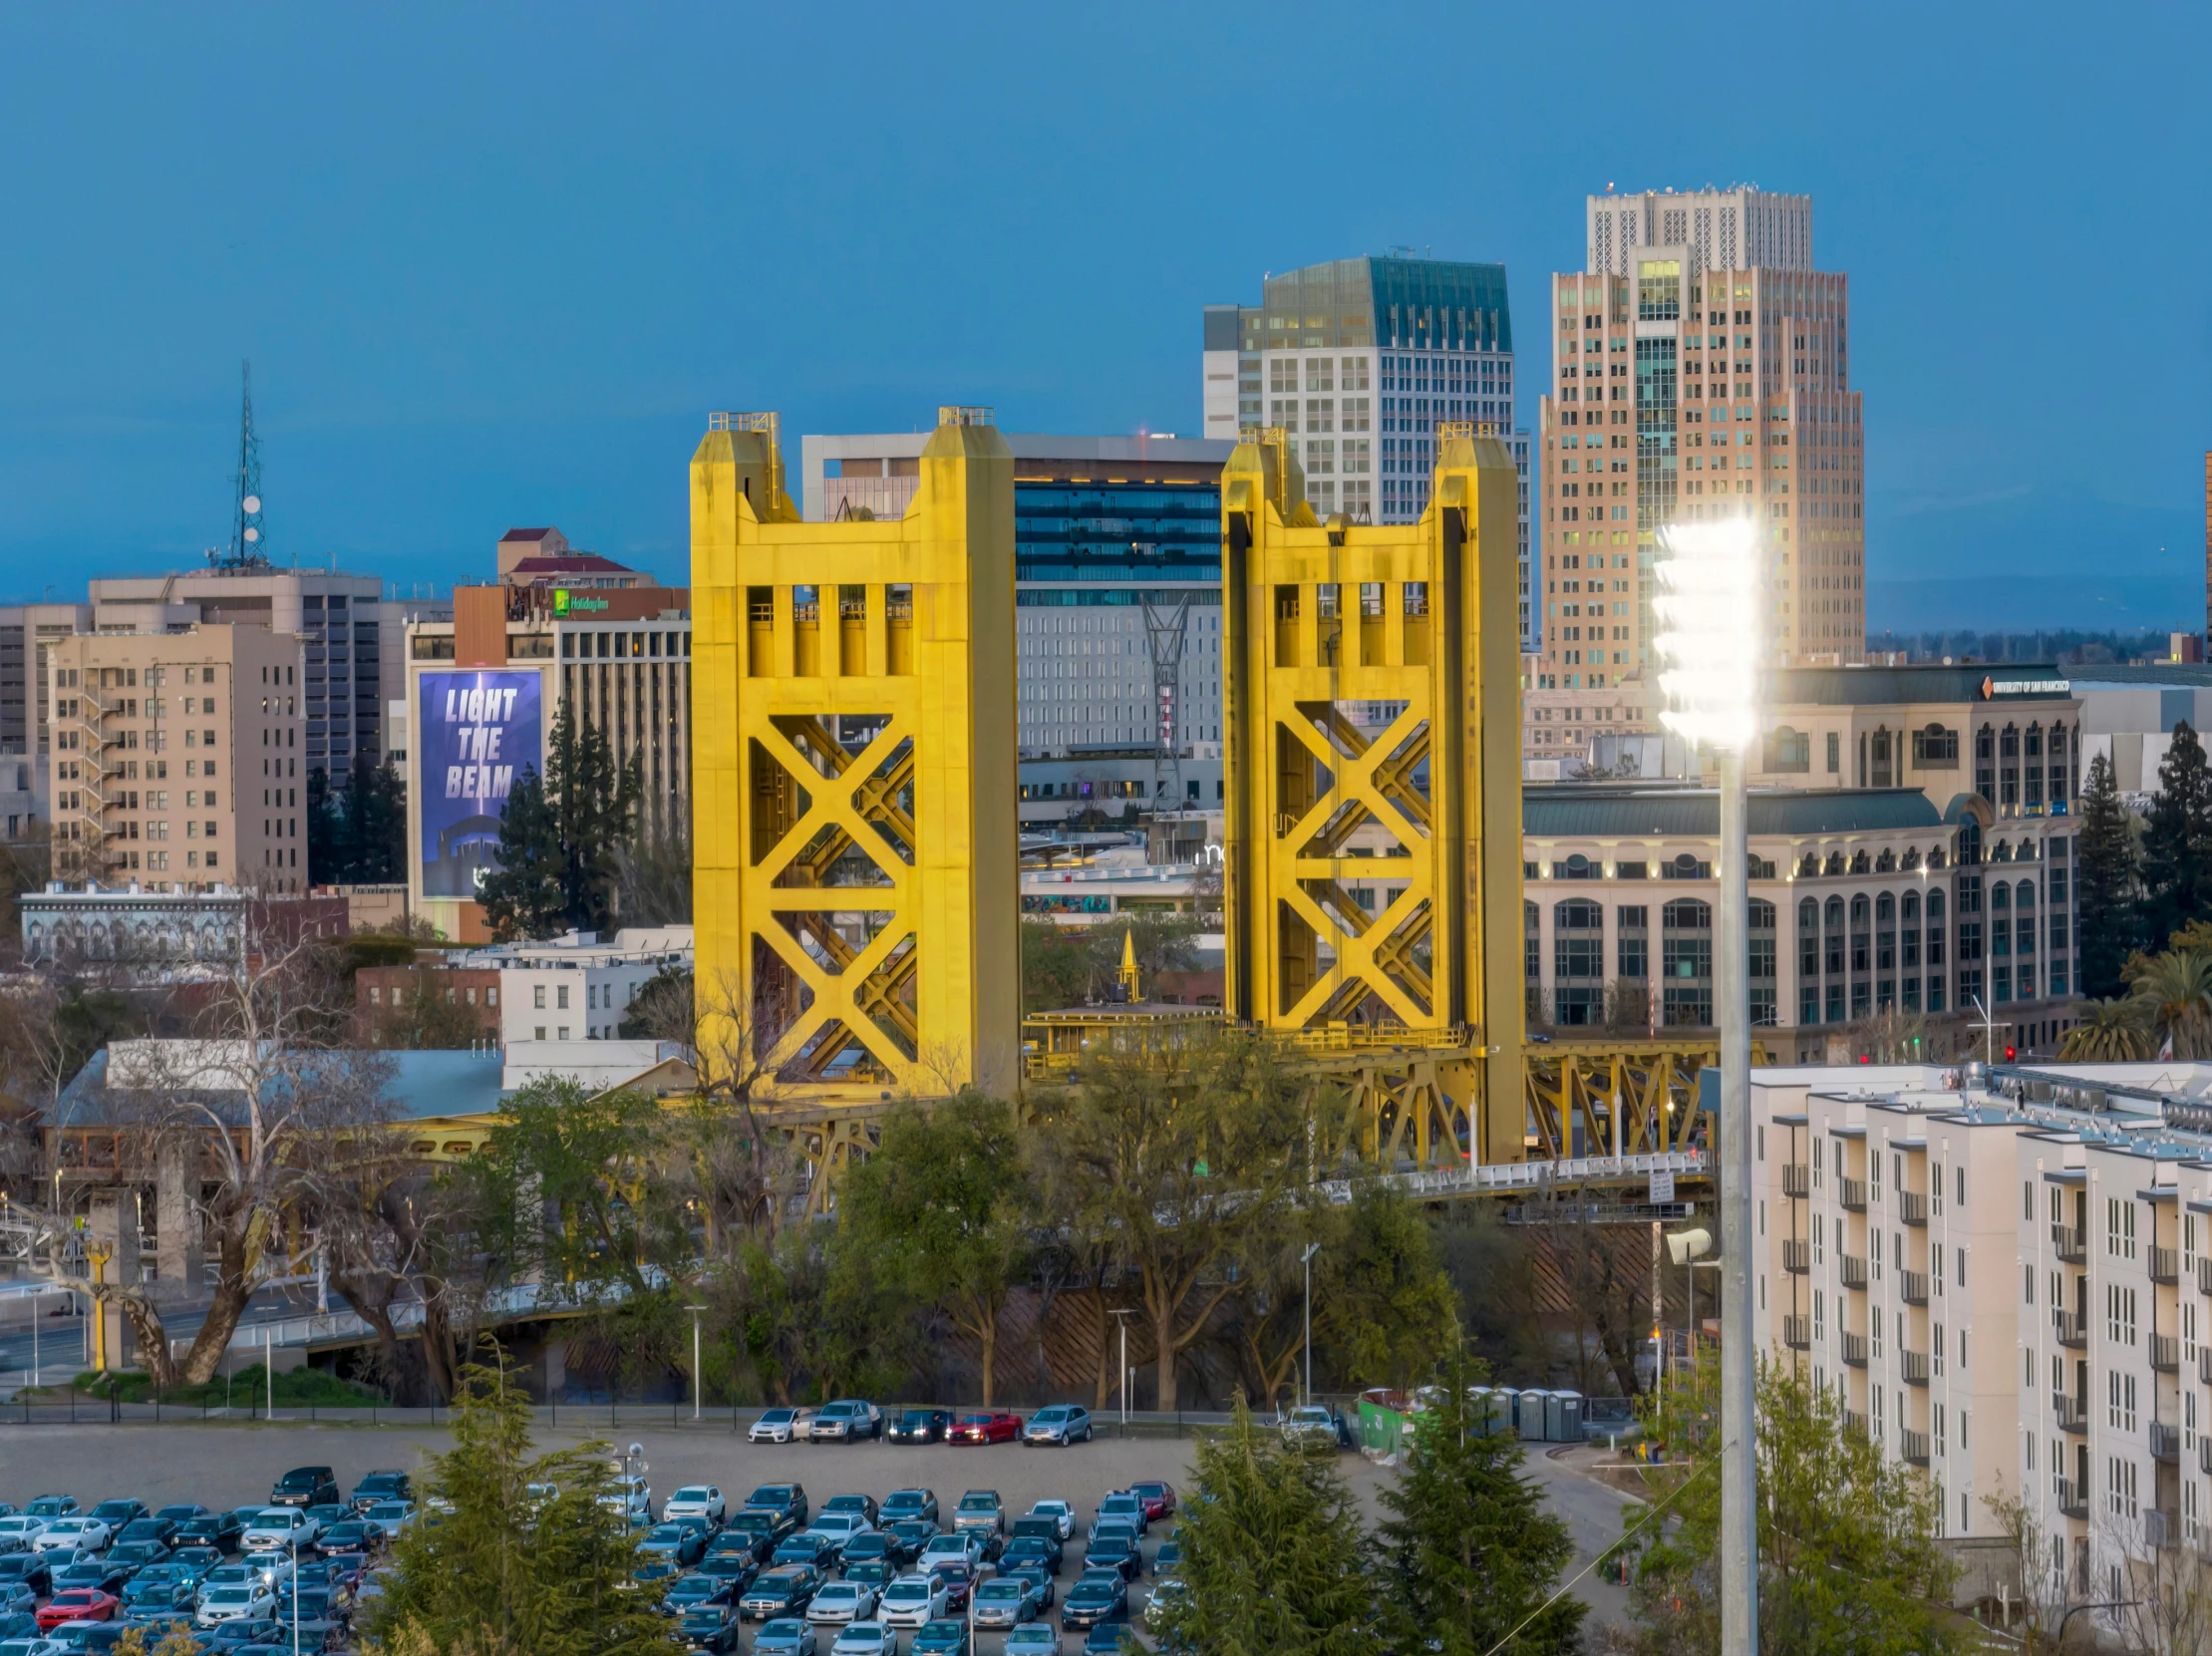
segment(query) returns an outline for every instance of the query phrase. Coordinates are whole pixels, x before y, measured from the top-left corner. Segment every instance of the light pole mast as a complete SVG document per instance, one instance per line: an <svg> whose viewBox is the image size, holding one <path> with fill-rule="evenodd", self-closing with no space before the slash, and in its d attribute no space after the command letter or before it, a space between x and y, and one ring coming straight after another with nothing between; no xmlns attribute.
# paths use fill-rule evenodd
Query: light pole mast
<svg viewBox="0 0 2212 1656"><path fill-rule="evenodd" d="M1744 752L1756 738L1760 620L1757 530L1747 518L1666 526L1659 531L1657 610L1668 727L1715 753L1719 769L1715 998L1721 1092L1715 1146L1721 1212L1722 1280L1721 1656L1752 1656L1758 1643L1755 1423L1755 1366L1751 1254L1754 1244L1753 1137L1748 1088L1749 1059L1747 833Z"/></svg>

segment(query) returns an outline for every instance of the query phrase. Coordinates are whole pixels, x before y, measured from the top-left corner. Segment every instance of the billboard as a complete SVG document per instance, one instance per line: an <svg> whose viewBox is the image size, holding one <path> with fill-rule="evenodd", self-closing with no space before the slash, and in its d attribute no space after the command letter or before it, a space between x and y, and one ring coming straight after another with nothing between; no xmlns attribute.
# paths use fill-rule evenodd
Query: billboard
<svg viewBox="0 0 2212 1656"><path fill-rule="evenodd" d="M419 675L415 730L410 734L417 755L415 783L419 809L422 891L426 897L474 897L483 873L495 866L501 817L516 780L527 769L543 770L542 680L537 672L470 671L423 672Z"/></svg>

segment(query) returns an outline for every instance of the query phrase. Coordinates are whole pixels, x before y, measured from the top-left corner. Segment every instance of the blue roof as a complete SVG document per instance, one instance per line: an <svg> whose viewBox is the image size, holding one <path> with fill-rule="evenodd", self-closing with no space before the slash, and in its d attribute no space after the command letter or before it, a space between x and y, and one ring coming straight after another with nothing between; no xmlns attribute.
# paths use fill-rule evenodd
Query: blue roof
<svg viewBox="0 0 2212 1656"><path fill-rule="evenodd" d="M467 1050L388 1051L375 1055L392 1066L385 1094L396 1120L494 1115L500 1111L507 1096L501 1091L502 1061L496 1048L479 1053ZM109 1049L102 1047L63 1091L49 1116L56 1124L96 1124L107 1117ZM241 1099L242 1094L209 1095L219 1110L222 1098Z"/></svg>

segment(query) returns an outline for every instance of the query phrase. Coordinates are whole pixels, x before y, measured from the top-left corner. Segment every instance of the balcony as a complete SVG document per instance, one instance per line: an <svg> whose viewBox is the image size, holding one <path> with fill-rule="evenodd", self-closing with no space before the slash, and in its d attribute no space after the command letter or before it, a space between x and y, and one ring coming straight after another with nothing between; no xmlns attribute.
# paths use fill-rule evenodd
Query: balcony
<svg viewBox="0 0 2212 1656"><path fill-rule="evenodd" d="M1846 1365L1864 1369L1867 1365L1867 1340L1865 1335L1845 1332L1840 1335L1841 1358Z"/></svg>
<svg viewBox="0 0 2212 1656"><path fill-rule="evenodd" d="M2086 1255L2085 1235L2082 1229L2054 1223L2051 1228L2053 1248L2061 1261L2077 1265L2085 1263Z"/></svg>
<svg viewBox="0 0 2212 1656"><path fill-rule="evenodd" d="M1804 1316L1788 1315L1783 1318L1783 1345L1790 1350L1810 1350L1810 1320Z"/></svg>
<svg viewBox="0 0 2212 1656"><path fill-rule="evenodd" d="M2197 1259L2197 1276L2199 1292L2212 1296L2212 1254Z"/></svg>
<svg viewBox="0 0 2212 1656"><path fill-rule="evenodd" d="M1866 1290L1868 1279L1867 1259L1859 1256L1837 1255L1839 1278L1845 1288L1862 1291Z"/></svg>
<svg viewBox="0 0 2212 1656"><path fill-rule="evenodd" d="M2154 1421L2149 1424L2149 1445L2154 1460L2171 1465L2178 1465L2180 1452L2181 1432L2179 1427L2170 1423Z"/></svg>
<svg viewBox="0 0 2212 1656"><path fill-rule="evenodd" d="M2172 1285L2178 1282L2179 1267L2177 1250L2153 1245L2148 1248L2148 1274L2154 1283Z"/></svg>
<svg viewBox="0 0 2212 1656"><path fill-rule="evenodd" d="M1844 1430L1847 1434L1855 1432L1862 1438L1868 1434L1868 1420L1866 1415L1845 1410L1842 1416Z"/></svg>
<svg viewBox="0 0 2212 1656"><path fill-rule="evenodd" d="M1804 1240L1785 1240L1783 1244L1783 1268L1788 1273L1802 1275L1809 1273L1809 1242Z"/></svg>
<svg viewBox="0 0 2212 1656"><path fill-rule="evenodd" d="M2150 1366L2154 1371L2165 1373L2177 1373L2179 1368L2179 1351L2178 1340L2175 1336L2150 1334L2148 1340Z"/></svg>
<svg viewBox="0 0 2212 1656"><path fill-rule="evenodd" d="M2056 1340L2060 1346L2083 1350L2087 1344L2085 1323L2082 1317L2074 1313L2059 1311L2053 1313Z"/></svg>
<svg viewBox="0 0 2212 1656"><path fill-rule="evenodd" d="M2068 1480L2057 1480L2056 1485L2056 1503L2062 1515L2075 1519L2086 1519L2088 1515L2087 1491Z"/></svg>
<svg viewBox="0 0 2212 1656"><path fill-rule="evenodd" d="M2179 1546L2182 1532L2178 1514L2171 1510L2148 1506L2142 1512L2143 1538L2146 1545L2155 1549L2167 1549Z"/></svg>
<svg viewBox="0 0 2212 1656"><path fill-rule="evenodd" d="M1926 1273L1906 1270L1897 1272L1900 1296L1908 1304L1924 1306L1928 1303L1929 1281Z"/></svg>
<svg viewBox="0 0 2212 1656"><path fill-rule="evenodd" d="M1905 1384L1922 1387L1929 1385L1930 1363L1928 1354L1901 1348L1898 1354L1900 1375Z"/></svg>
<svg viewBox="0 0 2212 1656"><path fill-rule="evenodd" d="M2204 1345L2199 1347L2198 1364L2200 1382L2212 1386L2212 1345Z"/></svg>
<svg viewBox="0 0 2212 1656"><path fill-rule="evenodd" d="M1924 1193L1899 1190L1897 1194L1897 1205L1899 1216L1904 1224L1924 1228L1928 1218L1928 1196Z"/></svg>
<svg viewBox="0 0 2212 1656"><path fill-rule="evenodd" d="M2059 1392L2052 1395L2052 1406L2054 1419L2059 1428L2068 1434L2081 1435L2086 1433L2086 1406L2083 1400Z"/></svg>
<svg viewBox="0 0 2212 1656"><path fill-rule="evenodd" d="M1838 1178L1836 1182L1839 1204L1846 1210L1863 1213L1867 1206L1867 1185L1864 1179Z"/></svg>
<svg viewBox="0 0 2212 1656"><path fill-rule="evenodd" d="M1784 1196L1803 1200L1809 1196L1809 1175L1807 1166L1803 1163L1785 1163L1782 1167L1782 1184Z"/></svg>
<svg viewBox="0 0 2212 1656"><path fill-rule="evenodd" d="M1901 1430L1899 1434L1901 1459L1914 1466L1927 1467L1930 1460L1928 1434L1910 1430Z"/></svg>
<svg viewBox="0 0 2212 1656"><path fill-rule="evenodd" d="M2201 1472L2212 1475L2212 1434L2200 1435L2199 1441L2198 1458Z"/></svg>

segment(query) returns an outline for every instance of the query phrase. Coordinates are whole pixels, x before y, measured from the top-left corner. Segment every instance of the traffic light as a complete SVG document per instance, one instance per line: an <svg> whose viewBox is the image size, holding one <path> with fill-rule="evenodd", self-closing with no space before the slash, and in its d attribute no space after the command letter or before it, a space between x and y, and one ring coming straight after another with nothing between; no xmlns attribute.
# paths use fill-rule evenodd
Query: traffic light
<svg viewBox="0 0 2212 1656"><path fill-rule="evenodd" d="M2005 1060L2009 1063L2014 1061L2016 1057L2016 1048L2009 1044L2005 1050Z"/></svg>

